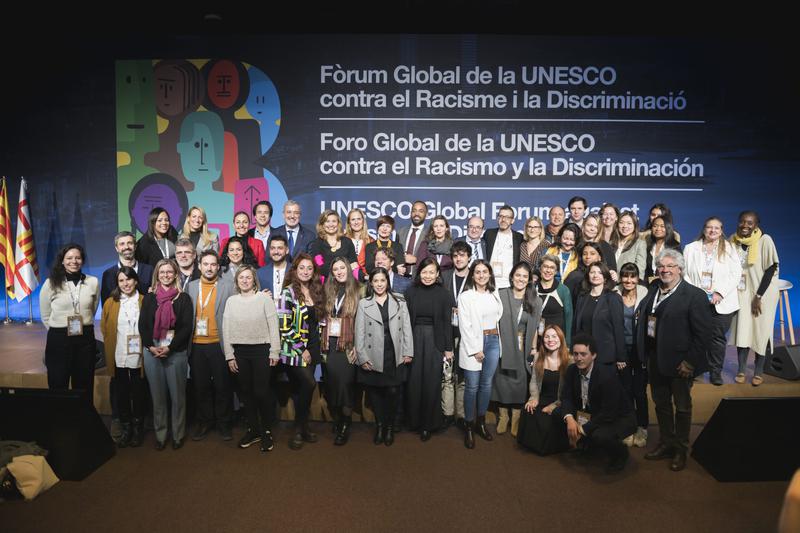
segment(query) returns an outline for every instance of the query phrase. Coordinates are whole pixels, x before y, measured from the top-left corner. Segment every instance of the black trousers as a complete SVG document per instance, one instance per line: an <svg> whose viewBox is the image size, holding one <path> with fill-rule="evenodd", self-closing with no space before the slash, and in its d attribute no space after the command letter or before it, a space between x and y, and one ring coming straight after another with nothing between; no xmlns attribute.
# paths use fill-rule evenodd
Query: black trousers
<svg viewBox="0 0 800 533"><path fill-rule="evenodd" d="M406 398L406 423L411 430L422 430L433 431L439 428L442 422L441 393L441 383L443 371L443 353L436 348L434 340L434 330L432 325L415 325L413 329L414 343L414 357L410 367L410 373L405 392Z"/></svg>
<svg viewBox="0 0 800 533"><path fill-rule="evenodd" d="M736 312L728 314L718 314L716 310L712 305L712 328L710 332L711 337L708 349L708 358L711 374L720 374L722 371L727 341L726 335L731 326L734 317Z"/></svg>
<svg viewBox="0 0 800 533"><path fill-rule="evenodd" d="M218 427L229 427L232 422L232 396L231 381L228 366L219 342L209 344L201 344L193 343L190 364L192 378L195 389L197 408L197 418L199 423L210 425L216 422Z"/></svg>
<svg viewBox="0 0 800 533"><path fill-rule="evenodd" d="M314 374L316 365L303 367L280 364L278 368L280 372L286 373L290 383L292 391L292 397L295 401L295 426L299 428L308 421L309 413L313 395L317 384ZM276 371L273 375L273 381L278 373Z"/></svg>
<svg viewBox="0 0 800 533"><path fill-rule="evenodd" d="M93 326L83 326L83 336L67 336L67 328L48 328L45 352L45 363L47 370L48 388L53 389L68 389L71 381L72 389L86 391L86 399L93 405L94 374L96 354L97 350Z"/></svg>
<svg viewBox="0 0 800 533"><path fill-rule="evenodd" d="M648 381L648 375L646 365L640 361L633 346L627 346L628 362L626 366L620 373L621 380L624 388L635 409L636 417L638 426L646 428L649 424L648 400L646 389Z"/></svg>
<svg viewBox="0 0 800 533"><path fill-rule="evenodd" d="M649 361L649 380L660 432L660 443L680 451L688 451L689 443L689 434L691 426L692 408L691 388L693 383L693 378L687 378L664 376L659 372L655 356L651 354Z"/></svg>
<svg viewBox="0 0 800 533"><path fill-rule="evenodd" d="M234 354L239 371L237 375L237 379L244 404L245 413L251 430L259 434L271 429L274 420L275 406L271 383L272 368L269 363L269 344L253 345L234 344Z"/></svg>
<svg viewBox="0 0 800 533"><path fill-rule="evenodd" d="M619 458L625 454L627 450L625 445L622 440L636 431L636 421L632 412L623 417L612 422L599 425L588 437L592 445L604 449L611 459L615 459Z"/></svg>
<svg viewBox="0 0 800 533"><path fill-rule="evenodd" d="M384 387L368 386L367 389L377 424L390 425L394 424L400 395L401 387L397 386Z"/></svg>
<svg viewBox="0 0 800 533"><path fill-rule="evenodd" d="M115 367L115 385L114 390L120 421L124 423L130 422L133 418L141 420L145 415L147 402L145 380L140 369L125 368Z"/></svg>

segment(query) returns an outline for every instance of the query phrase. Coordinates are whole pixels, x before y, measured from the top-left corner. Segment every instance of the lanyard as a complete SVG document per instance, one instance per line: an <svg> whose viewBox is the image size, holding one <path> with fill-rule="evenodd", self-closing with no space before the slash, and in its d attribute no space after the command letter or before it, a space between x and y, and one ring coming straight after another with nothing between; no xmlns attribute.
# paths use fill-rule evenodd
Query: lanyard
<svg viewBox="0 0 800 533"><path fill-rule="evenodd" d="M203 284L201 279L199 286L199 297L198 301L200 304L200 315L202 315L205 309L209 302L211 296L214 292L217 286L218 281L215 281L213 288L209 292L207 296L203 302Z"/></svg>
<svg viewBox="0 0 800 533"><path fill-rule="evenodd" d="M354 244L356 254L357 256L360 252L363 241L360 239L352 239L353 244Z"/></svg>
<svg viewBox="0 0 800 533"><path fill-rule="evenodd" d="M77 290L73 290L73 285L71 282L67 282L71 300L73 308L75 314L79 314L80 298L80 293L83 282L83 280L80 280L77 285Z"/></svg>
<svg viewBox="0 0 800 533"><path fill-rule="evenodd" d="M133 297L126 299L126 301L121 303L122 310L125 316L126 321L128 325L128 334L138 334L138 327L139 310L138 305L138 296L136 293ZM136 312L135 314L132 319L128 312L128 308L133 306L129 303L127 303L131 301L135 301L137 305L136 306Z"/></svg>
<svg viewBox="0 0 800 533"><path fill-rule="evenodd" d="M466 279L463 281L461 286L458 290L457 287L455 270L452 275L452 285L454 296L456 301L458 301L458 297L459 297L464 288L466 283Z"/></svg>
<svg viewBox="0 0 800 533"><path fill-rule="evenodd" d="M165 245L164 249L162 249L158 239L156 239L156 243L164 259L168 259L169 257L169 246L168 242L166 238L162 239L165 241Z"/></svg>
<svg viewBox="0 0 800 533"><path fill-rule="evenodd" d="M669 297L673 294L680 284L680 282L668 292L661 294L660 288L653 301L653 305L652 307L651 314L654 314L659 305Z"/></svg>
<svg viewBox="0 0 800 533"><path fill-rule="evenodd" d="M342 294L335 302L334 311L334 315L338 315L344 299L346 294Z"/></svg>

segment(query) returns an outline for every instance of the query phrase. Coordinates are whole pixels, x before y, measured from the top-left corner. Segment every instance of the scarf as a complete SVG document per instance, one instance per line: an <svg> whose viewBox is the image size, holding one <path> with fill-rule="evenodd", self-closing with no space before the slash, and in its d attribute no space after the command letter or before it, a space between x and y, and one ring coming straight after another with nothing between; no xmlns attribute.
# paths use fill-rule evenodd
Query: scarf
<svg viewBox="0 0 800 533"><path fill-rule="evenodd" d="M753 265L759 260L759 241L763 234L760 228L755 228L750 237L745 238L739 236L737 232L731 237L731 241L735 244L743 245L748 247L747 252L747 265Z"/></svg>
<svg viewBox="0 0 800 533"><path fill-rule="evenodd" d="M427 243L427 248L430 254L435 255L449 255L453 244L453 240L445 238L441 241L431 241Z"/></svg>
<svg viewBox="0 0 800 533"><path fill-rule="evenodd" d="M172 301L178 294L178 289L173 287L168 289L159 284L156 291L157 309L155 315L155 321L153 331L153 336L154 340L160 340L164 338L168 330L173 328L176 322L176 319L172 305Z"/></svg>

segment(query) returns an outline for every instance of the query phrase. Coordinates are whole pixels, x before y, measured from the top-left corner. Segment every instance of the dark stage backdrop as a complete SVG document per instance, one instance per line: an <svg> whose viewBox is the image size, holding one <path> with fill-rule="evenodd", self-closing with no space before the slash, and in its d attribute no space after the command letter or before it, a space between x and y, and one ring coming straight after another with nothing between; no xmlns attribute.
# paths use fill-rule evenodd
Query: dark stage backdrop
<svg viewBox="0 0 800 533"><path fill-rule="evenodd" d="M71 240L87 245L90 274L98 275L115 261L112 240L117 229L141 229L152 205L165 205L179 227L190 205L206 207L213 230L228 236L233 212L268 197L277 207L273 225L281 225L280 207L288 196L302 204L304 224L314 225L321 209L333 208L343 216L352 206L364 209L372 227L377 216L388 213L406 225L413 199L427 200L431 213L450 217L454 235L463 234L468 216L480 214L491 228L499 206L508 202L522 219L533 214L546 218L548 206L565 203L572 195L584 195L595 210L606 200L645 217L656 201L668 204L685 243L696 237L707 215L721 216L727 235L735 231L736 215L745 208L759 211L764 231L774 237L781 259L781 278L798 282L794 204L798 193L797 76L783 46L747 39L551 37L469 35L285 35L243 38L183 38L167 41L81 41L58 64L40 57L28 71L35 77L21 107L8 98L15 126L6 130L0 172L10 176L10 202L15 206L19 174L28 177L38 254L45 276L59 246ZM26 302L11 305L14 318L28 315Z"/></svg>

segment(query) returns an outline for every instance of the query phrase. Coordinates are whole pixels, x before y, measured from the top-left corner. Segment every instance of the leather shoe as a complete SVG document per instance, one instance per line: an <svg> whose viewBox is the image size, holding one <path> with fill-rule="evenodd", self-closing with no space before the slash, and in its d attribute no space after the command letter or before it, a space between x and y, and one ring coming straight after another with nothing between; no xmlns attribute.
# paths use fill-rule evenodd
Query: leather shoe
<svg viewBox="0 0 800 533"><path fill-rule="evenodd" d="M221 436L223 441L231 441L233 438L232 431L231 427L226 425L219 428L219 432Z"/></svg>
<svg viewBox="0 0 800 533"><path fill-rule="evenodd" d="M475 426L475 432L482 438L487 441L492 441L493 437L487 428L485 424L485 418L485 416L478 417L477 423Z"/></svg>
<svg viewBox="0 0 800 533"><path fill-rule="evenodd" d="M663 444L659 444L655 449L645 454L645 459L650 460L659 460L673 457L674 453L671 447Z"/></svg>
<svg viewBox="0 0 800 533"><path fill-rule="evenodd" d="M381 424L376 424L375 430L375 434L373 440L373 444L378 445L383 444L385 439L384 426Z"/></svg>
<svg viewBox="0 0 800 533"><path fill-rule="evenodd" d="M184 439L176 439L178 440L173 440L172 446L173 450L177 450L181 448L182 447L184 443Z"/></svg>
<svg viewBox="0 0 800 533"><path fill-rule="evenodd" d="M606 474L614 474L622 471L627 463L629 456L629 452L626 446L623 453L611 460L606 467Z"/></svg>
<svg viewBox="0 0 800 533"><path fill-rule="evenodd" d="M384 444L387 446L391 446L394 442L394 431L393 426L388 426L385 428L384 437Z"/></svg>
<svg viewBox="0 0 800 533"><path fill-rule="evenodd" d="M431 432L427 430L423 430L420 435L421 440L424 442L428 441L431 437Z"/></svg>
<svg viewBox="0 0 800 533"><path fill-rule="evenodd" d="M161 451L165 449L166 445L166 441L158 441L157 439L156 443L155 448L157 451Z"/></svg>
<svg viewBox="0 0 800 533"><path fill-rule="evenodd" d="M200 423L196 429L191 438L194 441L199 441L204 439L211 429L211 426L208 424L204 424Z"/></svg>
<svg viewBox="0 0 800 533"><path fill-rule="evenodd" d="M464 444L467 449L473 449L475 446L475 442L473 430L474 422L465 422L465 427Z"/></svg>
<svg viewBox="0 0 800 533"><path fill-rule="evenodd" d="M721 374L716 372L712 372L710 376L710 381L713 385L718 386L719 386L723 385L723 380Z"/></svg>
<svg viewBox="0 0 800 533"><path fill-rule="evenodd" d="M669 469L676 472L682 470L686 467L687 455L685 451L679 451L674 454L670 463Z"/></svg>

